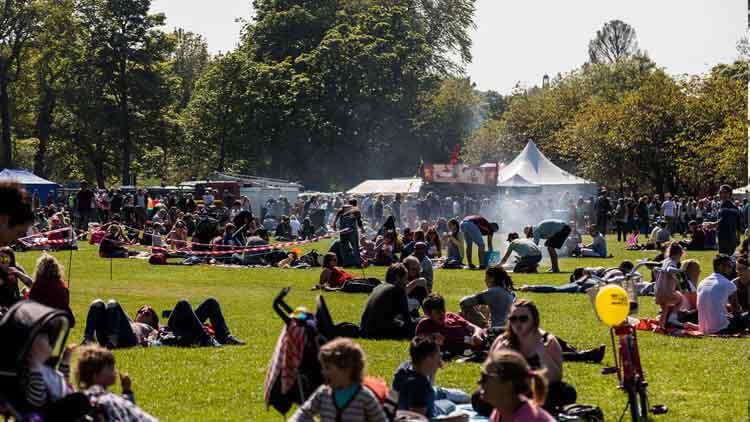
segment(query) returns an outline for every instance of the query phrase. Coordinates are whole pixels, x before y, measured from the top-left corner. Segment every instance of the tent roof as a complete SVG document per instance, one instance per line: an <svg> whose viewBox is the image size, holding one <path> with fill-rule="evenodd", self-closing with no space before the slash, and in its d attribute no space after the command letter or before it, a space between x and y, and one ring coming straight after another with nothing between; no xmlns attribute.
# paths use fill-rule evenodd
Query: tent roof
<svg viewBox="0 0 750 422"><path fill-rule="evenodd" d="M517 174L499 183L498 182L498 186L503 187L539 187L539 185L531 183L519 175Z"/></svg>
<svg viewBox="0 0 750 422"><path fill-rule="evenodd" d="M563 170L554 164L540 152L533 141L529 141L522 152L508 165L500 169L498 176L498 186L505 187L519 186L550 185L588 185L594 183L573 175Z"/></svg>
<svg viewBox="0 0 750 422"><path fill-rule="evenodd" d="M58 185L58 184L42 178L26 170L12 169L3 169L0 173L0 181L12 181L24 185Z"/></svg>
<svg viewBox="0 0 750 422"><path fill-rule="evenodd" d="M405 194L415 194L419 192L422 186L422 178L398 178L396 179L376 179L366 180L361 183L347 192L349 194L361 195L378 193L385 194L394 194L398 193Z"/></svg>

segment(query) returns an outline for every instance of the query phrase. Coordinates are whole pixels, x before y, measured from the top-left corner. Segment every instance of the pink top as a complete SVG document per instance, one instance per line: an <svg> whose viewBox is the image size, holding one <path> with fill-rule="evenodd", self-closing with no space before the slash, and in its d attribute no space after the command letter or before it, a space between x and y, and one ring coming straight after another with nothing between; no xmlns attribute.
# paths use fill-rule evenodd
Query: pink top
<svg viewBox="0 0 750 422"><path fill-rule="evenodd" d="M524 402L510 418L503 418L502 422L556 422L556 420L546 411L532 402L524 398L521 398ZM498 410L494 409L490 417L490 422L500 422L501 420L501 416Z"/></svg>

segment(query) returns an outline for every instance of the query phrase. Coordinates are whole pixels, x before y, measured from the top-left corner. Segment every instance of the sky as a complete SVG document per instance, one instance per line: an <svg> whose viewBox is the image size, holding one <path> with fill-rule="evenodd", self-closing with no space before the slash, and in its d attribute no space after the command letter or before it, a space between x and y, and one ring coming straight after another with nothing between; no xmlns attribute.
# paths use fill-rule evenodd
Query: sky
<svg viewBox="0 0 750 422"><path fill-rule="evenodd" d="M574 69L588 60L588 42L604 23L612 19L620 19L636 29L639 45L657 64L673 75L706 73L714 64L732 62L737 56L736 43L747 31L747 0L741 0L525 0L476 0L476 29L472 31L473 61L467 67L467 73L480 89L509 93L517 83L527 86L540 85L544 74L554 76ZM152 11L166 13L167 28L180 27L204 36L212 53L229 51L237 45L242 24L235 22L236 18L251 18L250 0L153 0Z"/></svg>

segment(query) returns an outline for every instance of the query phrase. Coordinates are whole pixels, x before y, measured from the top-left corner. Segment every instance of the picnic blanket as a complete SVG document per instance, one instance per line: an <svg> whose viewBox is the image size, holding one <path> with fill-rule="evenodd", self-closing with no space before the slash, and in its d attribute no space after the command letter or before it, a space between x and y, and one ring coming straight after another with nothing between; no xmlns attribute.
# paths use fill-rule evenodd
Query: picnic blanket
<svg viewBox="0 0 750 422"><path fill-rule="evenodd" d="M637 330L646 331L676 337L689 337L696 338L709 337L732 338L750 338L750 333L738 334L705 334L699 330L687 328L674 328L662 329L659 325L659 320L651 318L641 318L636 327Z"/></svg>

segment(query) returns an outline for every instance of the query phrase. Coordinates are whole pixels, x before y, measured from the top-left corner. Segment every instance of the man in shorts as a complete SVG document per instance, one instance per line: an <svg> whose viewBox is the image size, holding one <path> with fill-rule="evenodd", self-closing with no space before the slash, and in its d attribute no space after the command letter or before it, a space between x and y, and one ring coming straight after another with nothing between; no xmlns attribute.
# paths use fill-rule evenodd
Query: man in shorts
<svg viewBox="0 0 750 422"><path fill-rule="evenodd" d="M540 239L545 239L545 246L547 247L551 262L551 268L548 272L556 273L560 272L557 253L556 250L562 247L565 241L571 232L570 226L562 220L552 219L548 219L542 221L535 226L527 226L524 230L527 237L532 237L535 244L539 244Z"/></svg>
<svg viewBox="0 0 750 422"><path fill-rule="evenodd" d="M491 223L483 217L479 215L471 215L464 218L460 224L460 229L464 236L466 247L466 255L469 267L473 269L475 267L472 262L472 245L476 244L478 248L478 253L480 269L485 269L487 265L485 253L485 245L482 236L487 235L487 247L490 252L493 251L492 246L492 235L500 229L497 223Z"/></svg>

